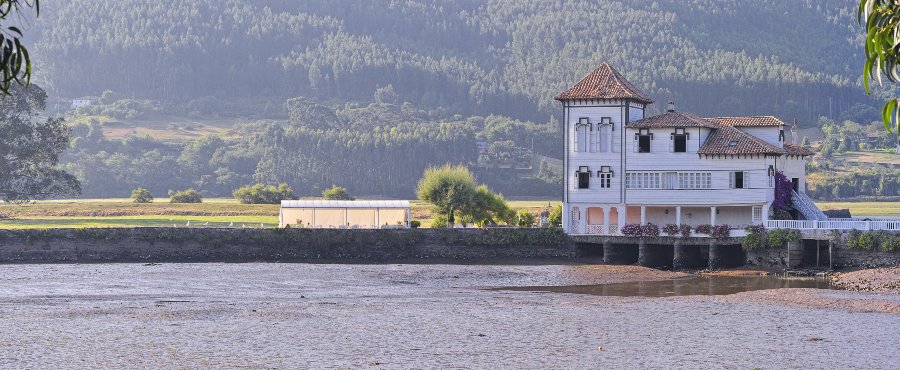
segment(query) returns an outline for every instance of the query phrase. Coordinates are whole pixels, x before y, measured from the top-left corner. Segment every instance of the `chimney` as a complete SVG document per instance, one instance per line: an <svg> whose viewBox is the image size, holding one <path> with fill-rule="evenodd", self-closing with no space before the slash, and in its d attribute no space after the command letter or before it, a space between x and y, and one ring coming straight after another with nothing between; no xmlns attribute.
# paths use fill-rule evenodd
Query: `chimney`
<svg viewBox="0 0 900 370"><path fill-rule="evenodd" d="M795 118L792 125L791 130L792 140L792 144L797 145L798 143L798 134L797 129L798 127L797 123L797 119Z"/></svg>
<svg viewBox="0 0 900 370"><path fill-rule="evenodd" d="M669 101L667 105L667 112L675 112L675 105L673 101Z"/></svg>

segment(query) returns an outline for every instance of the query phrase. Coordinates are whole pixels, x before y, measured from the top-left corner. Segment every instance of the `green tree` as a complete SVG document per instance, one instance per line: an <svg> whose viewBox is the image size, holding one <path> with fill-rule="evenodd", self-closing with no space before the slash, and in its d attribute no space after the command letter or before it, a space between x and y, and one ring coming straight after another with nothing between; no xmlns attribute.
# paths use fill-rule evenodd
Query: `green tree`
<svg viewBox="0 0 900 370"><path fill-rule="evenodd" d="M559 204L553 208L550 213L548 217L548 221L551 226L558 227L562 227L562 206L563 205Z"/></svg>
<svg viewBox="0 0 900 370"><path fill-rule="evenodd" d="M69 148L71 128L65 124L61 118L40 119L39 114L45 109L46 93L35 84L26 88L14 84L5 96L0 97L0 165L0 197L7 202L21 202L61 195L72 195L80 193L80 185L77 179L56 167L60 156ZM3 10L4 3L0 2L0 11Z"/></svg>
<svg viewBox="0 0 900 370"><path fill-rule="evenodd" d="M439 213L447 217L448 224L452 226L455 221L454 214L457 210L469 209L473 204L476 192L476 186L474 175L463 165L453 166L448 164L440 167L429 167L425 171L417 186L417 194L419 199L430 203L437 207Z"/></svg>
<svg viewBox="0 0 900 370"><path fill-rule="evenodd" d="M533 214L527 210L521 208L516 214L516 225L520 227L524 227L529 228L533 226L535 222L535 218Z"/></svg>
<svg viewBox="0 0 900 370"><path fill-rule="evenodd" d="M864 67L864 86L867 93L871 93L869 81L873 78L880 83L883 76L892 82L900 82L900 3L894 0L860 0L858 11L858 22L865 24L866 30L865 47L866 61ZM891 98L885 104L882 110L882 120L885 127L888 131L893 132L893 127L897 128L900 134L900 107L898 98ZM898 137L897 152L900 153L900 137Z"/></svg>
<svg viewBox="0 0 900 370"><path fill-rule="evenodd" d="M354 200L355 198L350 195L345 188L333 184L330 188L323 190L322 195L323 199L330 200Z"/></svg>
<svg viewBox="0 0 900 370"><path fill-rule="evenodd" d="M147 189L141 188L135 188L131 194L131 198L134 203L151 203L154 199L151 193Z"/></svg>
<svg viewBox="0 0 900 370"><path fill-rule="evenodd" d="M36 16L40 13L39 0L0 0L0 26L3 30L0 34L0 66L3 76L0 80L0 91L5 95L9 95L13 81L23 87L29 85L32 69L32 65L27 48L21 42L23 35L20 29L16 26L8 26L6 22L12 18L26 19L25 8L34 8Z"/></svg>
<svg viewBox="0 0 900 370"><path fill-rule="evenodd" d="M276 187L271 185L267 186L261 184L257 184L250 186L245 186L233 191L233 197L243 204L278 204L283 200L297 199L293 191L287 184L283 183Z"/></svg>
<svg viewBox="0 0 900 370"><path fill-rule="evenodd" d="M459 208L458 212L465 220L470 220L479 226L494 225L500 222L511 224L514 222L515 212L510 208L502 195L492 193L486 185L479 185L476 189L471 203Z"/></svg>
<svg viewBox="0 0 900 370"><path fill-rule="evenodd" d="M180 191L169 191L170 203L202 203L203 197L199 192L192 188L186 190Z"/></svg>

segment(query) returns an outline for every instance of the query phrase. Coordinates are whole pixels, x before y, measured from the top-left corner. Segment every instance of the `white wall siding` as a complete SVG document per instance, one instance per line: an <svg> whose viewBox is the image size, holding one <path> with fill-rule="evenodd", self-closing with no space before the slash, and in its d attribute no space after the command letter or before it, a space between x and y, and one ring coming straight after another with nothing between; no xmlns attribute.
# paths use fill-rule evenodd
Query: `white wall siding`
<svg viewBox="0 0 900 370"><path fill-rule="evenodd" d="M806 188L805 169L806 161L798 156L784 156L779 159L777 168L789 179L796 178L800 179L800 184L799 189L804 192Z"/></svg>
<svg viewBox="0 0 900 370"><path fill-rule="evenodd" d="M765 126L763 127L736 127L740 130L763 140L777 147L781 147L783 143L779 139L780 130L782 129L782 126Z"/></svg>

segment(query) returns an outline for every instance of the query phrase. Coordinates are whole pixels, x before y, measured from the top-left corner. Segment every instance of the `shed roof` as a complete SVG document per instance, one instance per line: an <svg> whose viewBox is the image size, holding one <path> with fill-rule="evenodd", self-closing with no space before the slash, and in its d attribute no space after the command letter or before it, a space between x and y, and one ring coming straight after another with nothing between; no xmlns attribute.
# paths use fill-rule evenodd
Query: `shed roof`
<svg viewBox="0 0 900 370"><path fill-rule="evenodd" d="M410 202L407 200L281 200L281 208L410 208Z"/></svg>

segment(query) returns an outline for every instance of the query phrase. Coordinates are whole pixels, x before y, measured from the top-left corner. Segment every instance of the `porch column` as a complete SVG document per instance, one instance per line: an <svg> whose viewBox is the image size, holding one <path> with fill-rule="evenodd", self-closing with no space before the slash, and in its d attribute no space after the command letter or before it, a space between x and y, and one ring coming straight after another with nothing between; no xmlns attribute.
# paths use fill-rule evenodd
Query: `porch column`
<svg viewBox="0 0 900 370"><path fill-rule="evenodd" d="M680 206L676 206L676 210L675 217L676 215L676 220L675 224L680 226L681 225L681 221L682 207Z"/></svg>
<svg viewBox="0 0 900 370"><path fill-rule="evenodd" d="M713 226L717 225L716 224L716 218L717 208L716 206L712 206L711 209L711 220L710 224Z"/></svg>
<svg viewBox="0 0 900 370"><path fill-rule="evenodd" d="M609 214L611 207L603 207L604 210L603 227L601 234L605 235L609 234L610 216Z"/></svg>
<svg viewBox="0 0 900 370"><path fill-rule="evenodd" d="M640 209L641 213L640 222L641 225L645 225L646 223L646 206L641 206Z"/></svg>

